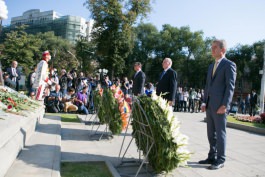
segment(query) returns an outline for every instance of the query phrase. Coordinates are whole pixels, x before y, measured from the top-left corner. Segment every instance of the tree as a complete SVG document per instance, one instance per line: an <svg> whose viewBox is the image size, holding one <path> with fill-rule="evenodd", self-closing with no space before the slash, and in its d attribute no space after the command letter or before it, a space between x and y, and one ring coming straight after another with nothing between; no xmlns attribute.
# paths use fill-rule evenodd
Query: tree
<svg viewBox="0 0 265 177"><path fill-rule="evenodd" d="M134 43L134 47L132 52L125 61L126 65L127 66L131 66L131 70L126 70L123 75L130 76L132 76L134 72L133 69L133 64L136 62L140 62L143 64L143 68L141 68L145 71L149 71L152 63L155 51L156 46L158 43L158 37L159 33L156 27L152 24L144 24L142 23L135 27L133 31L134 33L133 37ZM151 73L147 73L148 75L147 80L150 80L152 77ZM151 69L154 70L154 68Z"/></svg>
<svg viewBox="0 0 265 177"><path fill-rule="evenodd" d="M95 41L97 48L97 55L99 55L101 67L107 68L111 72L111 76L115 74L119 74L122 73L125 67L125 59L131 52L133 48L132 26L136 21L139 17L144 17L150 10L150 0L128 0L122 2L118 0L87 0L85 4L86 4L91 13L92 18L95 20L94 31L92 35L93 41Z"/></svg>
<svg viewBox="0 0 265 177"><path fill-rule="evenodd" d="M68 41L67 40L60 37L55 36L53 32L47 32L45 33L40 33L36 34L36 38L41 39L42 43L39 47L41 52L35 54L36 60L36 64L40 61L42 52L46 50L49 50L52 56L52 58L49 64L51 68L55 68L64 69L62 68L69 70L78 66L78 61L75 59L73 57L68 51L73 51L70 53L75 53L74 46Z"/></svg>
<svg viewBox="0 0 265 177"><path fill-rule="evenodd" d="M93 65L93 62L94 64L96 60L95 47L95 46L93 42L89 41L84 37L80 36L78 40L76 42L75 46L76 56L79 61L79 65L81 70L87 74L85 75L88 75L94 72L96 65Z"/></svg>
<svg viewBox="0 0 265 177"><path fill-rule="evenodd" d="M30 72L30 66L34 64L34 54L39 52L39 47L41 44L41 40L36 38L35 37L34 35L30 35L23 31L27 27L23 25L24 26L17 27L16 30L12 31L11 32L6 34L6 36L5 40L3 44L4 47L2 51L2 56L1 60L4 67L9 67L14 59L15 60L19 63L19 66L22 66L26 74Z"/></svg>
<svg viewBox="0 0 265 177"><path fill-rule="evenodd" d="M1 61L4 67L9 67L12 61L15 60L19 63L19 66L22 66L26 75L30 72L31 68L37 64L41 59L42 51L49 50L52 56L52 58L50 66L60 68L70 69L73 67L77 66L77 61L72 59L72 57L66 52L70 50L74 50L72 45L66 40L60 37L56 37L53 32L39 33L35 35L28 34L24 31L27 26L23 25L18 27L13 31L6 33L6 36L4 42L1 46L2 55L1 56Z"/></svg>

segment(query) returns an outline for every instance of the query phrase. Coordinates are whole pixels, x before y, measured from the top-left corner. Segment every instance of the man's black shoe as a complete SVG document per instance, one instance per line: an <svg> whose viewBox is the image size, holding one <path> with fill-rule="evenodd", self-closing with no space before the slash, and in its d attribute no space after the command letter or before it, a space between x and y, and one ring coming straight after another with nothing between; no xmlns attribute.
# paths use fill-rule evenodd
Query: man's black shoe
<svg viewBox="0 0 265 177"><path fill-rule="evenodd" d="M213 164L215 161L215 159L209 159L207 158L206 160L202 160L197 163L201 164Z"/></svg>
<svg viewBox="0 0 265 177"><path fill-rule="evenodd" d="M216 162L207 168L210 170L216 170L224 167L224 163L222 162Z"/></svg>

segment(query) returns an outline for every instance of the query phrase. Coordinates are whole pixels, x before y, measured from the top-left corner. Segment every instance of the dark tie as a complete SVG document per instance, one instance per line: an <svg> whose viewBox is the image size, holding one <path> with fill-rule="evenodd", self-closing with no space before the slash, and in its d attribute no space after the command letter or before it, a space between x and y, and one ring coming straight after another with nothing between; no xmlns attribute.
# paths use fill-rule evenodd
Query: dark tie
<svg viewBox="0 0 265 177"><path fill-rule="evenodd" d="M136 77L139 72L136 72L134 76L134 79Z"/></svg>
<svg viewBox="0 0 265 177"><path fill-rule="evenodd" d="M163 71L161 74L160 79L161 80L166 72L167 71Z"/></svg>

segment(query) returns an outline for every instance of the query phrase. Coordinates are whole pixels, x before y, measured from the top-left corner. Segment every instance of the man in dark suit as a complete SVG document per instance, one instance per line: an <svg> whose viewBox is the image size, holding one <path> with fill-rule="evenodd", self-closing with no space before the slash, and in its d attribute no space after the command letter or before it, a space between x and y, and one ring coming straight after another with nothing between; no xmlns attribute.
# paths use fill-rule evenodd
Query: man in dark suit
<svg viewBox="0 0 265 177"><path fill-rule="evenodd" d="M144 90L145 78L146 78L145 73L141 70L142 66L143 65L139 62L136 62L134 65L134 69L136 72L133 77L133 84L132 91L133 95L138 96L144 94Z"/></svg>
<svg viewBox="0 0 265 177"><path fill-rule="evenodd" d="M9 68L7 68L7 73L8 73L11 80L16 83L16 91L20 90L19 89L19 80L21 79L21 75L19 70L17 69L17 65L18 65L17 61L13 61L11 67Z"/></svg>
<svg viewBox="0 0 265 177"><path fill-rule="evenodd" d="M210 148L207 159L199 161L199 164L212 164L207 169L214 170L224 167L224 164L226 157L225 153L226 149L226 117L233 97L235 85L236 77L236 64L229 60L225 58L226 49L227 49L225 40L214 40L212 44L212 55L215 59L215 63L213 63L209 66L204 94L204 98L203 103L201 107L203 112L206 111L207 123L207 132Z"/></svg>
<svg viewBox="0 0 265 177"><path fill-rule="evenodd" d="M252 90L252 92L250 96L250 113L249 111L250 116L255 116L256 112L257 100L257 95L255 90Z"/></svg>
<svg viewBox="0 0 265 177"><path fill-rule="evenodd" d="M177 73L171 68L172 64L172 60L169 58L165 58L163 61L162 66L164 70L160 75L159 80L156 86L156 94L158 95L162 95L163 98L167 100L170 106L172 106L173 102L174 102L177 88Z"/></svg>

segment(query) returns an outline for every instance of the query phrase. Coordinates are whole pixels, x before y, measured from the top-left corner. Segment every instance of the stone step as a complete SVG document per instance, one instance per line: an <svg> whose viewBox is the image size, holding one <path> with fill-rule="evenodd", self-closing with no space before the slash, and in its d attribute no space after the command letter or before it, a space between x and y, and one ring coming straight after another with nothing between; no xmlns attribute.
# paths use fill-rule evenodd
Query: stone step
<svg viewBox="0 0 265 177"><path fill-rule="evenodd" d="M35 131L36 124L41 121L42 117L43 117L44 111L43 107L39 107L39 108L33 111L28 113L27 117L4 112L0 110L0 119L1 117L0 124L0 177L3 177L6 173L14 161L17 157L19 153L26 143L34 133Z"/></svg>
<svg viewBox="0 0 265 177"><path fill-rule="evenodd" d="M37 125L35 132L26 144L17 158L7 172L5 177L37 177L35 176L42 177L60 177L60 172L61 150L61 118L58 116L53 116L45 115L40 124Z"/></svg>

